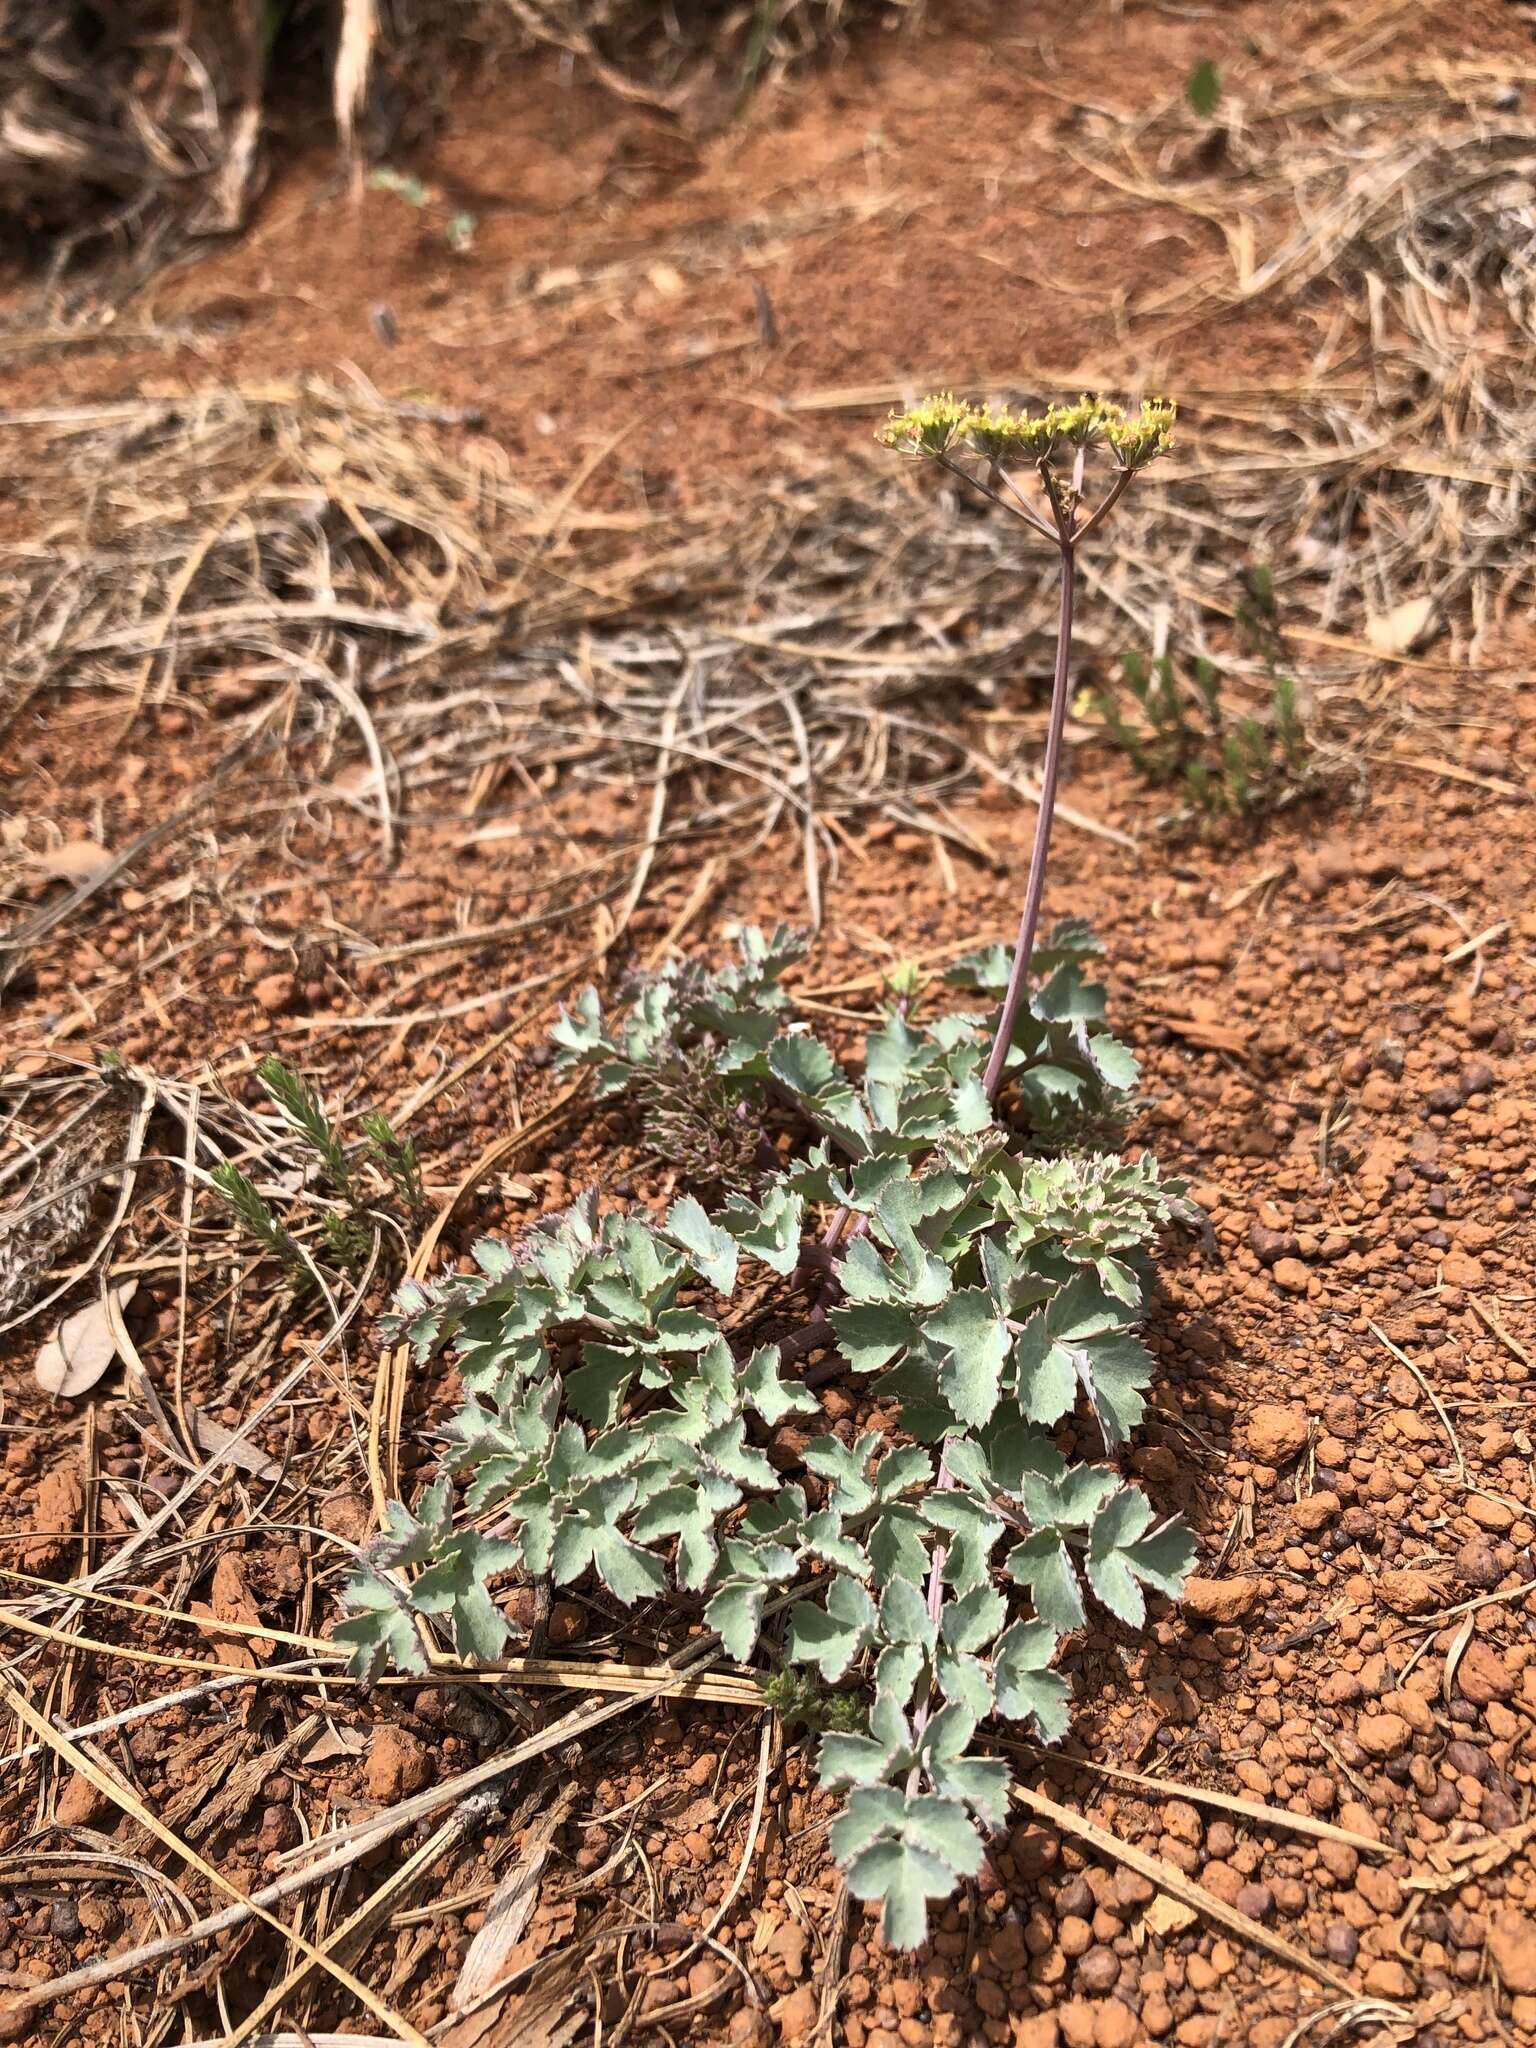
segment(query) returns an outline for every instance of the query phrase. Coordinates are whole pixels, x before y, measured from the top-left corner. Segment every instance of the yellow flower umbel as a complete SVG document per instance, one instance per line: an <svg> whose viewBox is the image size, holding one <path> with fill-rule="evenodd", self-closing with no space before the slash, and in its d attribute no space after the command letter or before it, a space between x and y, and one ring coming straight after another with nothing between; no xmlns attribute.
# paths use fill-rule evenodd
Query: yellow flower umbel
<svg viewBox="0 0 1536 2048"><path fill-rule="evenodd" d="M1046 416L1058 437L1076 448L1087 448L1104 443L1124 420L1124 409L1113 402L1082 395L1073 405L1052 405Z"/></svg>
<svg viewBox="0 0 1536 2048"><path fill-rule="evenodd" d="M1038 415L967 404L944 392L893 416L876 438L901 452L932 458L1058 550L1060 611L1052 694L1030 866L1017 943L996 1035L983 1077L985 1096L995 1100L1001 1085L1033 962L1062 756L1067 707L1078 549L1115 508L1139 470L1171 448L1175 407L1165 399L1147 399L1133 419L1116 402L1083 394L1074 403L1054 404ZM1087 482L1093 451L1104 451L1111 459L1108 481L1091 495ZM1038 490L1027 494L1021 473L1032 466ZM956 458L967 453L982 460L979 471Z"/></svg>
<svg viewBox="0 0 1536 2048"><path fill-rule="evenodd" d="M947 392L934 395L908 410L894 413L876 438L884 445L910 455L946 458L962 448L983 457L990 469L1010 463L1047 464L1063 445L1076 453L1102 446L1112 452L1122 470L1140 469L1171 448L1176 408L1169 400L1148 399L1131 418L1117 402L1084 394L1075 402L1053 404L1040 414L1013 413L1006 407L974 406Z"/></svg>
<svg viewBox="0 0 1536 2048"><path fill-rule="evenodd" d="M1144 400L1136 419L1122 421L1108 429L1106 437L1125 469L1139 469L1170 450L1173 444L1172 432L1177 410L1174 402L1164 399Z"/></svg>
<svg viewBox="0 0 1536 2048"><path fill-rule="evenodd" d="M1057 427L1050 413L1040 416L1010 413L1006 407L973 410L966 424L965 438L969 446L992 463L1023 459L1037 462L1049 456L1057 440Z"/></svg>
<svg viewBox="0 0 1536 2048"><path fill-rule="evenodd" d="M926 399L919 405L906 411L892 414L886 426L877 436L882 443L901 452L917 455L943 456L964 433L974 414L973 408L955 399L952 393L940 393Z"/></svg>

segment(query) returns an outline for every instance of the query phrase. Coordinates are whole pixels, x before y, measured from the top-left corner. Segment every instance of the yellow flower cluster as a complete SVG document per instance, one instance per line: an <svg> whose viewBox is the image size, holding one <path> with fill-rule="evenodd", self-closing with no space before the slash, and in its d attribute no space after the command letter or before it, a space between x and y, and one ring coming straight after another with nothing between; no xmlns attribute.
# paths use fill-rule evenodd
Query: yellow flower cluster
<svg viewBox="0 0 1536 2048"><path fill-rule="evenodd" d="M961 442L990 461L1022 458L1034 461L1048 460L1062 442L1074 448L1103 444L1111 448L1124 468L1141 468L1171 447L1176 408L1170 400L1146 400L1132 418L1115 402L1082 396L1073 404L1053 405L1037 415L973 406L941 392L904 412L894 413L876 439L905 453L939 456Z"/></svg>
<svg viewBox="0 0 1536 2048"><path fill-rule="evenodd" d="M946 391L929 397L905 412L892 414L886 428L875 437L885 445L912 454L942 455L959 439L965 436L976 410Z"/></svg>
<svg viewBox="0 0 1536 2048"><path fill-rule="evenodd" d="M1036 460L1049 456L1059 436L1056 407L1041 415L1013 414L1004 408L976 408L967 424L966 437L972 448L990 461L1024 458Z"/></svg>
<svg viewBox="0 0 1536 2048"><path fill-rule="evenodd" d="M1107 438L1125 468L1137 469L1169 451L1173 445L1173 430L1177 408L1171 400L1150 399L1143 402L1136 417L1125 419L1107 429Z"/></svg>

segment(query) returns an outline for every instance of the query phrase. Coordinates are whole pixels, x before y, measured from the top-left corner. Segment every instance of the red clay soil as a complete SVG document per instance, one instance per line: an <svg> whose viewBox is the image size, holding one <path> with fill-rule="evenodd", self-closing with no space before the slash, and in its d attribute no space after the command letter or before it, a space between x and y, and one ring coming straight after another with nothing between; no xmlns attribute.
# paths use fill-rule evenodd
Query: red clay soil
<svg viewBox="0 0 1536 2048"><path fill-rule="evenodd" d="M1104 942L1112 1021L1143 1057L1146 1106L1134 1132L1208 1211L1215 1241L1169 1240L1150 1335L1161 1375L1132 1471L1200 1535L1200 1577L1140 1638L1095 1625L1069 1645L1075 1731L1059 1756L1016 1755L1018 1782L1192 1879L1210 1910L1184 1908L1138 1866L1027 1804L921 1955L892 1955L861 1908L841 1903L808 1746L741 1708L665 1702L619 1716L521 1778L512 1817L479 1811L394 1918L343 1957L393 2007L456 2048L605 2039L897 2048L1129 2048L1146 2041L1281 2048L1304 2018L1414 2044L1536 2042L1536 1238L1536 837L1532 756L1536 686L1522 673L1482 678L1475 698L1413 673L1440 770L1376 766L1362 785L1232 842L1167 849L1147 830L1157 802L1118 753L1079 745L1069 795L1092 818L1147 834L1140 854L1063 826L1046 907L1091 918ZM611 492L731 493L799 461L821 416L780 418L760 400L924 370L1137 359L1108 317L1118 292L1217 231L1039 188L1036 132L1121 111L1274 24L1274 10L1046 7L983 15L936 8L927 28L757 103L743 126L687 151L647 116L535 66L467 97L424 174L478 220L465 258L384 191L351 212L317 149L283 166L248 236L160 286L133 325L241 316L192 352L77 352L18 370L16 404L359 369L387 392L482 408L521 476L559 480L606 448ZM107 1048L157 1073L247 1082L255 1054L274 1046L350 1103L401 1106L508 1033L414 1123L430 1191L444 1196L487 1146L558 1093L517 986L590 952L589 924L536 931L418 974L350 949L509 920L533 902L528 848L461 815L416 819L393 873L353 811L308 803L302 736L282 766L237 768L208 835L157 847L31 960L2 1029L11 1074ZM364 1335L340 1377L277 1409L250 1441L309 1490L238 1471L132 1589L133 1614L98 1605L59 1624L113 1649L69 1656L1 1627L33 1703L75 1727L199 1680L209 1659L255 1668L333 1616L344 1549L371 1525L361 1457L376 1349ZM453 1778L572 1702L516 1687L327 1688L254 1682L104 1735L102 1765L240 1888L269 1881L297 1842ZM4 1787L0 2039L72 2042L219 2038L218 1977L238 2019L295 1959L265 1926L38 2004L31 1991L180 1923L142 1866L170 1870L200 1913L224 1901L82 1775L11 1768ZM77 1575L88 1511L99 1557L183 1478L119 1369L80 1403L50 1401L32 1380L37 1326L6 1340L1 1557L46 1580ZM1033 819L1000 791L958 810L994 865L882 823L852 844L805 982L842 1013L862 1011L886 953L931 954L1013 930ZM8 807L29 833L122 846L200 788L220 750L216 720L77 692L14 729ZM617 1114L568 1127L505 1160L452 1216L446 1255L599 1184L614 1201L659 1204L675 1177ZM188 1333L184 1399L232 1428L315 1337L233 1270ZM736 866L727 848L704 901L689 859L661 862L609 978L694 911L683 943L718 953L735 921L793 916L794 851ZM490 1892L560 1798L509 1996L450 2026L448 1996ZM549 791L551 874L644 823L644 793ZM653 1659L660 1619L582 1592L554 1610L556 1652ZM1186 377L1290 366L1311 337L1240 327L1187 339ZM142 1270L128 1327L161 1393L178 1345L177 1272ZM387 1848L303 1926L322 1941L447 1813ZM436 1369L408 1392L406 1485L452 1405L453 1374ZM277 2025L377 2031L359 2005L321 1976ZM514 297L529 278L625 262L612 302ZM750 226L816 207L825 224L759 261ZM1443 9L1447 34L1519 37L1506 7ZM872 1412L851 1378L823 1390L827 1425L846 1435ZM729 1893L745 1877L703 1956L669 1962ZM1044 730L1037 692L1018 676L997 708ZM572 1983L520 2003L534 1967L565 1956ZM752 279L765 286L779 343L756 326ZM1265 1931L1267 1948L1222 1923L1231 1908ZM7 869L14 905L47 894ZM830 430L865 442L869 413Z"/></svg>
<svg viewBox="0 0 1536 2048"><path fill-rule="evenodd" d="M840 67L760 93L740 122L696 143L678 122L616 100L543 58L467 83L431 157L399 168L421 174L433 197L420 211L392 191L369 189L352 205L327 135L300 117L248 232L212 257L166 279L76 353L21 362L11 375L11 404L120 395L359 370L383 390L481 410L523 480L567 482L581 462L603 455L598 487L653 504L659 491L731 491L782 473L831 443L865 450L874 413L784 409L848 387L1039 376L1047 391L1091 368L1131 388L1287 376L1310 361L1324 326L1259 310L1168 344L1164 330L1128 325L1126 305L1139 291L1223 250L1220 228L1185 210L1151 208L1065 165L1060 147L1151 112L1207 57L1223 70L1260 46L1282 65L1293 11L1260 1L1212 9L1032 0L1027 9L944 0L912 34L861 41ZM1505 0L1415 3L1405 60L1437 47L1529 57L1529 35ZM1361 12L1352 1L1303 11L1307 35L1339 31ZM474 215L473 247L455 256L445 230L460 211ZM1398 4L1375 8L1389 44Z"/></svg>

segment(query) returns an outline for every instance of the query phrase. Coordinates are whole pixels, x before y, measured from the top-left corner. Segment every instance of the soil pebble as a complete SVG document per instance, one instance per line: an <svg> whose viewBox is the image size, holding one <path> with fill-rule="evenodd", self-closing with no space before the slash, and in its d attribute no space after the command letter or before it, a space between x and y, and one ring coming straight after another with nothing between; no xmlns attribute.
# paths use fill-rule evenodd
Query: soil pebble
<svg viewBox="0 0 1536 2048"><path fill-rule="evenodd" d="M1279 1468L1301 1454L1308 1440L1309 1426L1306 1410L1299 1404L1258 1403L1249 1412L1247 1427L1247 1442L1250 1455L1260 1463Z"/></svg>
<svg viewBox="0 0 1536 2048"><path fill-rule="evenodd" d="M364 1783L367 1797L377 1805L390 1806L424 1788L431 1776L431 1756L423 1743L408 1731L385 1723L373 1731L365 1766Z"/></svg>
<svg viewBox="0 0 1536 2048"><path fill-rule="evenodd" d="M1251 1577L1235 1576L1217 1579L1194 1577L1186 1582L1181 1601L1185 1614L1194 1620L1217 1625L1228 1625L1236 1622L1253 1611L1261 1597L1261 1582Z"/></svg>

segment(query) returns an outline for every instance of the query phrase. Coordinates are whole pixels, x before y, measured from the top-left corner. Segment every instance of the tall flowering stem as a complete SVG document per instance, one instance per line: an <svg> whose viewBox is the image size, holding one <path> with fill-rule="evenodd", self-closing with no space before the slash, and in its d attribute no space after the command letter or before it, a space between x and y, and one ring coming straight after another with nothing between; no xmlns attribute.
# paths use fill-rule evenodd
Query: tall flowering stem
<svg viewBox="0 0 1536 2048"><path fill-rule="evenodd" d="M982 1080L989 1101L998 1094L1019 1014L1025 1002L1028 972L1037 934L1060 771L1068 692L1076 572L1073 548L1064 545L1061 556L1058 640L1046 747L1027 884L1015 955L1001 1015Z"/></svg>
<svg viewBox="0 0 1536 2048"><path fill-rule="evenodd" d="M1064 728L1069 695L1077 548L1113 509L1135 473L1171 447L1175 407L1165 400L1146 400L1133 418L1114 402L1086 397L1033 415L973 406L944 393L892 418L879 437L886 446L934 461L1057 547L1060 567L1058 638L1040 797L1017 946L1001 1014L983 1077L988 1099L995 1099L1002 1085L1020 1013L1024 1009L1042 902L1061 770ZM1107 456L1113 472L1097 503L1090 506L1085 495L1089 456L1096 450ZM1026 493L1010 471L1008 464L1032 465L1039 486L1037 494Z"/></svg>

